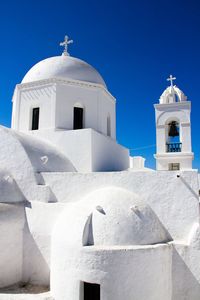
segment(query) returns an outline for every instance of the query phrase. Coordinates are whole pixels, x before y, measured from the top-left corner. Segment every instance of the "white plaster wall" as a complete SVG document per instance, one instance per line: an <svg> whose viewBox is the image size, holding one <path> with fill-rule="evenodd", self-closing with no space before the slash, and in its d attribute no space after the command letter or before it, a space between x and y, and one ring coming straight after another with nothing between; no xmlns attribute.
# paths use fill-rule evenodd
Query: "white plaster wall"
<svg viewBox="0 0 200 300"><path fill-rule="evenodd" d="M77 171L81 172L102 171L118 171L126 169L129 167L129 151L124 147L118 144L114 140L95 131L91 129L83 129L79 130L67 130L53 131L49 130L31 131L30 133L50 142L56 146L72 163L75 167Z"/></svg>
<svg viewBox="0 0 200 300"><path fill-rule="evenodd" d="M189 171L181 172L172 171L148 172L140 171L131 172L125 171L123 172L90 173L84 174L73 173L68 174L59 173L55 174L47 173L42 174L46 183L49 184L58 201L67 202L77 201L90 192L103 187L113 186L116 187L121 187L140 195L150 206L156 214L163 225L166 228L173 239L186 240L194 222L199 222L199 199L198 192L199 190L198 175L196 171ZM177 178L177 174L181 174L181 178Z"/></svg>
<svg viewBox="0 0 200 300"><path fill-rule="evenodd" d="M155 155L156 161L156 169L160 171L162 170L164 171L169 170L169 164L172 163L179 163L180 165L180 169L183 170L190 170L192 169L193 153L190 154L186 153L180 153L181 152L174 154L175 153L163 154L159 154Z"/></svg>
<svg viewBox="0 0 200 300"><path fill-rule="evenodd" d="M199 249L197 250L193 249L191 246L178 244L179 245L174 245L172 259L172 296L171 300L178 300L182 299L187 300L199 300L200 296L200 274L199 269L200 253Z"/></svg>
<svg viewBox="0 0 200 300"><path fill-rule="evenodd" d="M129 156L130 168L136 170L144 169L145 167L145 161L146 159L140 156Z"/></svg>
<svg viewBox="0 0 200 300"><path fill-rule="evenodd" d="M192 151L191 142L191 128L190 124L183 124L181 125L182 135L182 152L190 152Z"/></svg>
<svg viewBox="0 0 200 300"><path fill-rule="evenodd" d="M104 134L107 135L107 116L110 115L111 121L111 136L114 140L116 136L115 104L115 100L104 87L99 86L76 81L68 81L57 79L51 79L28 84L17 85L13 98L13 105L12 128L21 131L28 131L31 129L32 119L32 109L35 107L40 107L39 126L39 130L51 128L52 129L58 129L73 130L73 109L76 104L81 105L84 109L84 128L91 128Z"/></svg>
<svg viewBox="0 0 200 300"><path fill-rule="evenodd" d="M81 104L84 109L84 128L92 128L99 131L98 120L98 109L97 111L98 103L98 89L89 87L63 84L57 84L57 93L56 98L57 96L56 107L56 128L59 128L71 130L73 129L73 109L76 103Z"/></svg>
<svg viewBox="0 0 200 300"><path fill-rule="evenodd" d="M81 130L47 131L39 131L35 132L35 131L30 132L30 134L38 136L43 139L50 142L58 148L72 163L75 167L77 171L83 172L92 171L92 158L91 151L92 153L91 129L83 129Z"/></svg>
<svg viewBox="0 0 200 300"><path fill-rule="evenodd" d="M6 170L0 169L0 203L17 203L25 201L25 198L23 194L19 188L16 182L13 178L11 174Z"/></svg>
<svg viewBox="0 0 200 300"><path fill-rule="evenodd" d="M47 186L37 185L39 183L36 172L47 171L75 171L74 167L68 159L59 152L56 148L51 145L44 142L38 139L33 139L31 136L22 134L10 129L0 126L1 147L0 150L0 162L1 168L8 172L13 178L15 180L21 191L28 200L33 200L48 201L50 194ZM48 161L44 164L41 158L45 156L48 158Z"/></svg>
<svg viewBox="0 0 200 300"><path fill-rule="evenodd" d="M23 269L22 267L23 274L22 278L24 282L29 282L34 284L45 285L49 285L50 270L51 238L53 228L58 217L61 212L66 205L61 203L49 203L31 202L26 205L26 222L24 232L23 258Z"/></svg>
<svg viewBox="0 0 200 300"><path fill-rule="evenodd" d="M108 115L110 117L111 133L111 138L116 139L116 107L115 109L116 104L110 96L102 89L103 90L99 90L98 99L98 108L97 108L99 116L98 114L98 116L99 130L96 130L106 135L107 135L107 119Z"/></svg>
<svg viewBox="0 0 200 300"><path fill-rule="evenodd" d="M32 186L36 184L36 179L34 175L33 169L29 159L28 159L25 151L16 137L14 132L4 127L0 127L1 144L0 153L0 158L1 168L9 171L9 172L13 177L16 181L23 193L27 196L30 194L28 190Z"/></svg>
<svg viewBox="0 0 200 300"><path fill-rule="evenodd" d="M23 249L23 230L25 222L25 218L24 203L0 203L0 287L4 287L20 282L22 279ZM1 194L0 196L0 202L1 200Z"/></svg>
<svg viewBox="0 0 200 300"><path fill-rule="evenodd" d="M100 134L96 131L92 131L92 171L116 171L125 170L129 168L129 150L126 148L116 143L116 141L115 141L110 138Z"/></svg>
<svg viewBox="0 0 200 300"><path fill-rule="evenodd" d="M153 300L167 300L171 299L171 247L167 245L163 245L140 247L111 247L107 248L97 247L86 247L75 249L66 244L64 240L60 241L55 238L53 241L52 258L52 267L51 280L52 294L55 300L83 300L82 289L82 281L101 284L101 300L119 300L123 299L130 300L144 300L148 299Z"/></svg>
<svg viewBox="0 0 200 300"><path fill-rule="evenodd" d="M200 236L200 230L199 223L194 223L190 232L188 240L186 244L176 243L172 242L173 248L172 265L173 263L172 272L172 300L177 300L181 299L188 300L199 300L200 290L200 267L199 263L200 259L200 242L199 244Z"/></svg>
<svg viewBox="0 0 200 300"><path fill-rule="evenodd" d="M160 125L156 127L156 152L159 153L166 153L166 126L164 125Z"/></svg>
<svg viewBox="0 0 200 300"><path fill-rule="evenodd" d="M55 128L55 115L56 85L52 83L48 85L37 85L32 87L21 89L17 86L16 92L13 101L16 102L13 111L13 121L12 128L21 131L26 131L31 130L32 122L32 109L36 107L40 107L39 118L39 129L50 128Z"/></svg>

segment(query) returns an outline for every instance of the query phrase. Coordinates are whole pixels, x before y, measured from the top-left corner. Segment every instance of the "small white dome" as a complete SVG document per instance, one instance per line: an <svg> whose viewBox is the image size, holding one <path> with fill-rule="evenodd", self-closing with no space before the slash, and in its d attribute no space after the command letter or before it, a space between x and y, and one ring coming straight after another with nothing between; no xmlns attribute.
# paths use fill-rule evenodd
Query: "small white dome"
<svg viewBox="0 0 200 300"><path fill-rule="evenodd" d="M62 244L79 247L93 245L103 246L126 245L146 245L167 242L172 239L161 223L156 215L149 206L140 200L137 195L121 188L113 187L109 187L94 191L87 196L81 201L67 208L60 218L55 228L54 237L59 246L61 242Z"/></svg>
<svg viewBox="0 0 200 300"><path fill-rule="evenodd" d="M51 57L41 61L32 67L27 73L21 82L24 83L53 78L60 78L76 80L93 83L102 85L106 88L106 84L101 76L92 66L85 62L79 59L69 56L64 55L60 56Z"/></svg>
<svg viewBox="0 0 200 300"><path fill-rule="evenodd" d="M183 92L175 85L173 86L171 86L167 87L160 97L160 104L167 104L176 102L180 102L187 101L187 98Z"/></svg>

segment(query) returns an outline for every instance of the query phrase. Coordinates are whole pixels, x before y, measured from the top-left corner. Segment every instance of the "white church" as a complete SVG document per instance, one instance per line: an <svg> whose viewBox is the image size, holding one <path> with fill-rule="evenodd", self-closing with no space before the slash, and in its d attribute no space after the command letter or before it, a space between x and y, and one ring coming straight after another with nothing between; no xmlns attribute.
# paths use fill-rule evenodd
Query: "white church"
<svg viewBox="0 0 200 300"><path fill-rule="evenodd" d="M54 300L200 300L200 235L199 178L198 171L192 168L193 155L191 141L191 125L190 121L191 103L180 89L172 83L175 78L169 77L170 84L155 105L156 131L156 170L145 168L143 157L130 157L129 150L116 142L116 100L109 91L101 75L89 64L68 54L68 45L73 42L66 37L62 44L64 51L62 55L48 58L34 65L24 77L21 83L16 85L13 97L12 124L11 128L0 127L0 300L29 299Z"/></svg>

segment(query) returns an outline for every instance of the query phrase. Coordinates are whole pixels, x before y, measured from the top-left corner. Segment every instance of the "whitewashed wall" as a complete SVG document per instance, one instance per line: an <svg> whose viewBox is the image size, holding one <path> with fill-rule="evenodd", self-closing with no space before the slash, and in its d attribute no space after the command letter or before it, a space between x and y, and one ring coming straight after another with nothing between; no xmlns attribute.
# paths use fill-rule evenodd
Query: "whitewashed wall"
<svg viewBox="0 0 200 300"><path fill-rule="evenodd" d="M50 83L44 86L40 85L35 88L32 87L28 87L24 89L19 89L18 86L16 87L15 96L13 100L14 102L13 110L12 114L12 128L21 131L26 131L31 130L32 122L32 109L36 107L40 107L39 128L55 128L55 116L56 94L56 87L55 83Z"/></svg>
<svg viewBox="0 0 200 300"><path fill-rule="evenodd" d="M73 109L76 105L84 107L84 128L91 128L107 136L107 116L110 115L111 125L111 136L114 140L116 136L115 100L105 88L99 85L92 84L76 81L71 81L56 79L50 79L34 83L17 85L14 95L13 100L12 128L21 131L28 131L31 129L32 119L32 109L35 107L40 107L39 130L46 129L58 129L73 130Z"/></svg>
<svg viewBox="0 0 200 300"><path fill-rule="evenodd" d="M59 241L55 239L53 244L52 255L53 264L52 265L52 276L51 280L52 288L52 294L56 300L83 300L82 287L82 281L101 284L101 300L113 299L118 300L124 299L129 300L162 300L169 300L171 296L171 247L167 245L150 246L142 247L119 247L115 248L91 247L85 247L81 249L70 248L66 247L65 241Z"/></svg>
<svg viewBox="0 0 200 300"><path fill-rule="evenodd" d="M51 237L54 225L59 215L63 209L67 205L56 203L51 203L30 202L26 207L26 224L24 229L23 252L23 256L22 277L24 282L29 282L34 284L45 285L49 286L50 276L50 272L51 264L50 260L51 246Z"/></svg>
<svg viewBox="0 0 200 300"><path fill-rule="evenodd" d="M198 175L196 171L191 171L179 172L174 171L146 172L142 171L134 172L123 171L125 172L113 172L80 174L80 173L69 174L55 173L57 174L47 173L43 173L44 180L48 184L59 201L67 203L79 200L90 192L103 187L113 186L124 188L141 196L150 206L156 214L163 225L169 232L173 239L186 240L193 224L199 221L199 202L198 189L199 191ZM177 177L180 173L181 177Z"/></svg>
<svg viewBox="0 0 200 300"><path fill-rule="evenodd" d="M82 129L80 130L66 130L54 131L48 130L32 131L31 134L35 136L35 135L47 141L49 141L54 145L72 162L77 171L81 172L102 171L119 171L124 170L129 168L129 150L122 146L116 143L116 141L110 138L99 133L92 129Z"/></svg>
<svg viewBox="0 0 200 300"><path fill-rule="evenodd" d="M179 163L180 165L181 170L191 170L192 166L192 161L194 157L193 154L184 154L180 152L176 152L178 153L171 153L159 154L155 155L156 161L156 169L162 171L162 170L164 171L169 170L169 164L172 163Z"/></svg>
<svg viewBox="0 0 200 300"><path fill-rule="evenodd" d="M25 214L24 207L23 203L14 203L10 204L6 203L0 203L0 287L4 287L20 282L22 279L23 250L23 230L25 222ZM0 196L0 202L1 200L1 194Z"/></svg>
<svg viewBox="0 0 200 300"><path fill-rule="evenodd" d="M13 177L19 187L21 191L28 200L39 200L44 202L50 200L50 192L48 187L44 185L39 185L39 181L37 176L37 172L45 171L66 171L75 172L75 169L69 160L63 155L54 147L50 144L44 142L29 135L25 135L10 129L0 126L1 147L0 152L0 167L6 171ZM47 157L48 161L45 163L43 163L42 157Z"/></svg>

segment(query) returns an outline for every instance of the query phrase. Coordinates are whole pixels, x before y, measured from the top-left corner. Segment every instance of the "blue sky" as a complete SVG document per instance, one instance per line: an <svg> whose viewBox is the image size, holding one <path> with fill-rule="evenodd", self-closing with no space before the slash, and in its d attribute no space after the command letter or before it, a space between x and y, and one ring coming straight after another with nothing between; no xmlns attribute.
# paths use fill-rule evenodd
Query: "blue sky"
<svg viewBox="0 0 200 300"><path fill-rule="evenodd" d="M50 0L14 1L13 0L1 2L0 7L0 68L0 124L10 127L11 111L11 100L15 84L19 83L27 71L37 62L50 56L59 55L62 51L59 45L66 33L74 40L74 44L69 46L71 55L82 59L93 65L100 72L107 84L109 91L117 98L117 141L132 149L138 149L130 151L132 155L143 155L147 160L147 166L151 167L155 166L153 155L156 147L148 145L155 145L155 124L153 104L158 102L159 97L168 84L166 79L171 73L177 77L176 83L178 87L182 89L192 103L192 139L195 156L194 167L200 168L199 112L200 108L199 90L200 82L200 1L189 0L159 1L150 0L131 1L127 0L75 1Z"/></svg>

